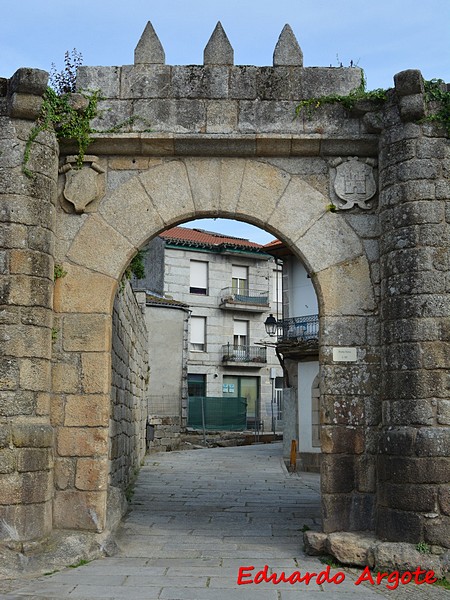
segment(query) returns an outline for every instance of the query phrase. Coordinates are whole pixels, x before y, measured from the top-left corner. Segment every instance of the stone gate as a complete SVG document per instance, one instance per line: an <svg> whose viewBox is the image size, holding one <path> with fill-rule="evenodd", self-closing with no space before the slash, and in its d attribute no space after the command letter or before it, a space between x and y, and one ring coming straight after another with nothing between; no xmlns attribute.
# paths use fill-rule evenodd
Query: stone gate
<svg viewBox="0 0 450 600"><path fill-rule="evenodd" d="M47 85L46 72L22 68L9 80L0 80L0 211L3 248L0 253L2 346L0 373L0 537L6 546L24 552L56 531L103 532L108 530L110 486L111 346L113 302L125 268L140 247L168 227L199 217L224 217L244 220L267 230L285 242L307 267L319 298L321 383L323 531L370 531L385 539L450 547L450 328L449 309L450 149L445 129L422 120L428 112L421 73L413 70L397 74L386 102L360 100L350 111L335 103L295 117L300 99L350 93L362 83L360 68L304 68L301 50L289 26L285 27L275 48L273 67L234 66L232 47L219 23L207 45L202 66L168 66L153 27L148 24L136 49L134 66L79 68L77 88L101 91L100 115L92 123L98 131L80 170L76 168L76 149L69 141L59 144L52 132L41 132L31 146L28 177L22 171L23 155ZM357 348L357 362L333 361L333 348ZM54 278L55 264L66 276Z"/></svg>

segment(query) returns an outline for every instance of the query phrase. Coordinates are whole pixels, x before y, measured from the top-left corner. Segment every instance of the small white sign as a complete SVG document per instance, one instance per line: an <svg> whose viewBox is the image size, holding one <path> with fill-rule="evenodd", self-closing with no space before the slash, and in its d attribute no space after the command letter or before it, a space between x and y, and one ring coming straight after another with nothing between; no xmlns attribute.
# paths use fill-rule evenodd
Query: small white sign
<svg viewBox="0 0 450 600"><path fill-rule="evenodd" d="M333 361L338 362L357 362L357 348L351 347L333 347Z"/></svg>

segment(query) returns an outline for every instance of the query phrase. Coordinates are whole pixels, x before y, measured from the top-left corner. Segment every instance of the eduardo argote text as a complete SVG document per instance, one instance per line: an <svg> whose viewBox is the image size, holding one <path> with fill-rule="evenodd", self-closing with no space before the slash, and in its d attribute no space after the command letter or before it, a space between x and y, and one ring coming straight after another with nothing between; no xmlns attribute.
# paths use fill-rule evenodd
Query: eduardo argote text
<svg viewBox="0 0 450 600"><path fill-rule="evenodd" d="M283 571L278 574L275 572L269 573L269 565L264 565L262 569L254 573L256 567L252 566L243 566L239 567L237 582L238 585L269 583L275 584L284 583L294 584L299 583L320 585L327 583L338 585L342 583L346 577L345 573L341 571L336 571L332 574L330 566L319 572L306 572L294 571L290 573ZM354 581L354 585L359 585L364 582L370 585L384 585L389 589L395 589L401 584L403 585L412 582L418 585L435 583L437 580L434 575L434 572L425 570L419 567L413 571L407 571L401 572L397 571L372 573L368 567L365 567L359 577Z"/></svg>

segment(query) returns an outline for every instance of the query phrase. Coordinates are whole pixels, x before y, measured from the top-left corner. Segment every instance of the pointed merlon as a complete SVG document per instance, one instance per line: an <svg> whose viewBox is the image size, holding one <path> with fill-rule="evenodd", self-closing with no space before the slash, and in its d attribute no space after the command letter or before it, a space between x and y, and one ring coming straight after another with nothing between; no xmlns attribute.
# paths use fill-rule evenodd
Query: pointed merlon
<svg viewBox="0 0 450 600"><path fill-rule="evenodd" d="M234 65L234 51L224 30L219 20L204 50L204 65Z"/></svg>
<svg viewBox="0 0 450 600"><path fill-rule="evenodd" d="M303 54L299 44L289 24L286 24L283 29L276 44L273 57L273 66L303 66Z"/></svg>
<svg viewBox="0 0 450 600"><path fill-rule="evenodd" d="M134 64L165 64L165 53L160 41L150 21L149 21L146 26L142 35L135 49L134 56Z"/></svg>

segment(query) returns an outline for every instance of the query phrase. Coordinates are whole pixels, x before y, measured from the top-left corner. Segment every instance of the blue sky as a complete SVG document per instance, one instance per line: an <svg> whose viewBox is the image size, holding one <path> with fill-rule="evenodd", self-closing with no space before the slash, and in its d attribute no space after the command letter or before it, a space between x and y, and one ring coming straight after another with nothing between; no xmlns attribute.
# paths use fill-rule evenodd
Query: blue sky
<svg viewBox="0 0 450 600"><path fill-rule="evenodd" d="M0 38L0 77L10 77L17 68L26 66L49 70L52 62L62 69L64 52L76 47L83 55L85 65L114 65L133 64L134 49L148 20L152 22L165 49L167 64L202 64L203 50L218 20L222 22L235 52L235 64L271 65L274 46L285 23L291 24L303 51L305 66L337 66L341 61L346 67L352 61L365 70L369 88L390 87L395 73L408 68L419 68L426 79L441 78L450 83L450 0L336 0L165 0L159 3L152 0L78 0L74 2L23 0L1 2L2 34ZM235 234L246 236L241 227L234 223ZM218 230L219 220L205 225Z"/></svg>

